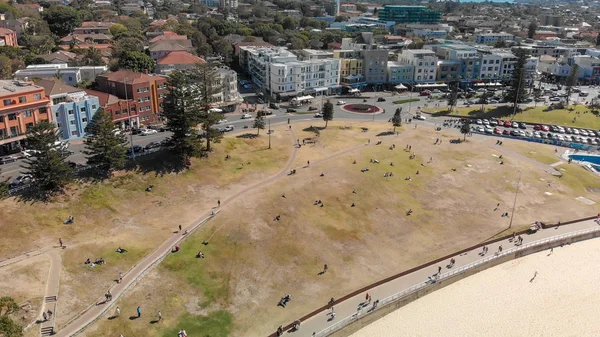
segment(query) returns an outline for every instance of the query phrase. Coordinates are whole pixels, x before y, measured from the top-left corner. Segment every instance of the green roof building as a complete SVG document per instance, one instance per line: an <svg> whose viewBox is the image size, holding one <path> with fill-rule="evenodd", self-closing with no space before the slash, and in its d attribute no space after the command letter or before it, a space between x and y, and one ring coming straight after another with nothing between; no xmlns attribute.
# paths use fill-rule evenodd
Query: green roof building
<svg viewBox="0 0 600 337"><path fill-rule="evenodd" d="M379 10L378 18L382 21L393 21L397 24L438 24L441 20L441 12L430 9L424 6L411 6L387 5L384 8Z"/></svg>

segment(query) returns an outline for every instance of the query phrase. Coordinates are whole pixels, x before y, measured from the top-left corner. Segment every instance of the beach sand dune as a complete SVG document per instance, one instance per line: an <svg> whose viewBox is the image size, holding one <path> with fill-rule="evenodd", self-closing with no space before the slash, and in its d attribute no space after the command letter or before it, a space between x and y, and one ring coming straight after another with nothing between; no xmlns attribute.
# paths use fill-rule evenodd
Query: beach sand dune
<svg viewBox="0 0 600 337"><path fill-rule="evenodd" d="M419 337L443 336L447 337L484 336L488 337L503 336L542 336L546 337L585 336L600 336L600 243L600 239L593 239L562 247L554 248L553 252L545 251L499 265L452 284L403 307L354 333L350 337L398 337L402 336Z"/></svg>

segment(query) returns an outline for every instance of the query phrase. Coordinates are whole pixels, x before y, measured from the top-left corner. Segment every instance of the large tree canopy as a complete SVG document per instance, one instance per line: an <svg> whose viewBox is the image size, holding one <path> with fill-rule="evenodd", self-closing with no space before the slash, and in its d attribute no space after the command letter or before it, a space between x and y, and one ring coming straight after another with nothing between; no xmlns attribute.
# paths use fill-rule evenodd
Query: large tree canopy
<svg viewBox="0 0 600 337"><path fill-rule="evenodd" d="M43 19L47 22L50 29L54 34L60 37L63 37L69 34L77 27L82 23L82 18L79 12L75 9L71 7L59 5L60 6L53 6L44 11L42 15Z"/></svg>

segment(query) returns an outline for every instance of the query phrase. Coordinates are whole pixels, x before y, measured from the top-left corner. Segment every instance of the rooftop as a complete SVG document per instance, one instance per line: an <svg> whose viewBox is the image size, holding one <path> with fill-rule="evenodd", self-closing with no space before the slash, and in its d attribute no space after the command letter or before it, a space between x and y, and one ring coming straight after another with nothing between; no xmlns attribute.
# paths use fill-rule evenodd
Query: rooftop
<svg viewBox="0 0 600 337"><path fill-rule="evenodd" d="M14 95L16 93L21 93L40 90L44 88L29 82L13 80L0 80L0 96Z"/></svg>
<svg viewBox="0 0 600 337"><path fill-rule="evenodd" d="M94 90L88 89L84 89L85 92L89 95L98 97L100 105L102 106L106 106L108 104L112 104L117 102L121 100L116 96L106 93Z"/></svg>
<svg viewBox="0 0 600 337"><path fill-rule="evenodd" d="M205 60L186 51L172 51L158 60L156 64L189 64L206 63Z"/></svg>
<svg viewBox="0 0 600 337"><path fill-rule="evenodd" d="M72 87L57 79L43 79L36 82L36 85L43 87L45 90L46 96L52 96L60 94L65 94L70 93L79 92L83 91L83 89Z"/></svg>
<svg viewBox="0 0 600 337"><path fill-rule="evenodd" d="M121 70L106 74L100 75L97 77L102 77L107 79L108 81L115 82L122 82L126 81L129 84L146 83L144 82L152 81L158 79L163 79L166 77L155 75L151 75L135 72L128 70Z"/></svg>

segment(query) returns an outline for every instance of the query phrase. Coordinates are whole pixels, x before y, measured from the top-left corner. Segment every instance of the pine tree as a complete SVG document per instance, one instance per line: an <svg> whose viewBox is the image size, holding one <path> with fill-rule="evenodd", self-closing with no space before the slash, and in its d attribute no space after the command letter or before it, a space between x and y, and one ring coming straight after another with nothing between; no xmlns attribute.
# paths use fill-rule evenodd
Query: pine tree
<svg viewBox="0 0 600 337"><path fill-rule="evenodd" d="M447 99L448 111L451 112L453 108L457 103L457 98L458 94L457 89L455 86L448 95Z"/></svg>
<svg viewBox="0 0 600 337"><path fill-rule="evenodd" d="M402 108L400 107L398 107L395 112L393 117L392 118L392 123L394 127L393 133L394 132L395 134L396 130L396 127L398 127L402 126L402 120L401 116Z"/></svg>
<svg viewBox="0 0 600 337"><path fill-rule="evenodd" d="M109 173L116 169L120 169L124 166L126 157L125 156L127 148L127 141L126 136L116 131L112 120L112 116L103 109L101 107L93 117L90 124L86 127L86 131L91 135L84 141L86 150L82 152L87 156L87 163L91 165L99 165Z"/></svg>
<svg viewBox="0 0 600 337"><path fill-rule="evenodd" d="M181 72L176 72L170 75L168 82L169 92L164 102L164 117L167 119L166 128L173 133L168 144L173 154L177 155L182 162L186 163L190 157L197 156L201 151L202 139L196 128L201 121L201 117L204 109L200 100L200 94L199 87L190 76Z"/></svg>
<svg viewBox="0 0 600 337"><path fill-rule="evenodd" d="M262 111L259 111L253 123L253 128L257 128L257 135L259 135L260 130L264 129L266 124L265 121Z"/></svg>
<svg viewBox="0 0 600 337"><path fill-rule="evenodd" d="M537 28L537 24L535 22L531 22L528 27L528 38L533 39L535 35Z"/></svg>
<svg viewBox="0 0 600 337"><path fill-rule="evenodd" d="M334 112L334 107L332 103L328 100L327 100L325 104L324 103L322 111L323 113L323 119L326 123L325 128L327 128L328 122L329 120L330 122L333 118Z"/></svg>
<svg viewBox="0 0 600 337"><path fill-rule="evenodd" d="M565 102L565 106L568 106L571 95L573 92L573 86L577 84L579 68L578 64L574 63L572 64L571 70L568 77L566 81L566 86L565 91L566 95Z"/></svg>
<svg viewBox="0 0 600 337"><path fill-rule="evenodd" d="M73 170L66 162L69 153L63 149L59 141L59 132L54 125L46 121L42 121L30 128L30 133L26 139L30 149L40 151L36 156L26 160L24 168L28 171L26 173L31 175L36 185L42 192L47 193L59 192L73 177Z"/></svg>
<svg viewBox="0 0 600 337"><path fill-rule="evenodd" d="M526 65L528 54L524 49L516 49L515 54L517 60L514 66L511 76L511 86L506 95L506 100L516 105L517 104L524 101L527 96L527 92L525 87L526 79Z"/></svg>
<svg viewBox="0 0 600 337"><path fill-rule="evenodd" d="M199 93L198 98L201 105L200 123L205 134L206 146L206 151L211 152L211 142L219 143L223 136L222 132L213 127L223 118L223 114L211 110L211 104L214 103L214 95L221 91L221 78L214 64L203 63L197 65L192 74L193 78L196 83Z"/></svg>

